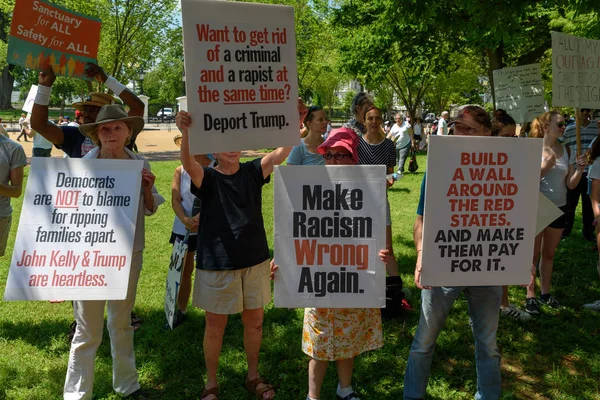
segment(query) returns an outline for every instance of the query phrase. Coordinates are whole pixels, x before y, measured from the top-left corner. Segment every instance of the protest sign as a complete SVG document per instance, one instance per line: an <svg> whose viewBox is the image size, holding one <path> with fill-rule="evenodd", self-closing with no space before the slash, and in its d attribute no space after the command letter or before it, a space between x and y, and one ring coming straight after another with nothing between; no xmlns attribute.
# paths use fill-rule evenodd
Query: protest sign
<svg viewBox="0 0 600 400"><path fill-rule="evenodd" d="M44 0L17 0L14 7L12 23L8 43L8 51L7 62L13 64L36 70L44 70L50 65L56 74L72 77L84 78L85 62L96 62L101 25L101 20L72 11Z"/></svg>
<svg viewBox="0 0 600 400"><path fill-rule="evenodd" d="M552 32L552 103L553 107L600 108L600 40L592 40L556 32Z"/></svg>
<svg viewBox="0 0 600 400"><path fill-rule="evenodd" d="M193 154L231 151L297 145L299 138L298 96L295 35L293 7L218 1L182 0L182 14L188 110L193 122L190 128L190 149Z"/></svg>
<svg viewBox="0 0 600 400"><path fill-rule="evenodd" d="M37 90L38 86L36 85L32 85L29 92L27 97L23 105L22 110L28 113L31 113L36 95L37 95Z"/></svg>
<svg viewBox="0 0 600 400"><path fill-rule="evenodd" d="M540 191L538 198L538 204L536 226L536 235L543 231L547 227L554 221L558 218L563 215L563 212L550 200L542 193Z"/></svg>
<svg viewBox="0 0 600 400"><path fill-rule="evenodd" d="M280 307L378 308L385 306L385 266L378 256L379 251L385 248L385 209L386 205L385 166L276 166L274 174L274 208L275 228L274 257L279 269L275 275L274 290L275 306Z"/></svg>
<svg viewBox="0 0 600 400"><path fill-rule="evenodd" d="M177 309L177 304L178 292L181 281L181 277L187 254L188 246L187 242L189 235L186 235L184 240L176 237L171 256L167 277L164 310L170 328L173 329L174 320Z"/></svg>
<svg viewBox="0 0 600 400"><path fill-rule="evenodd" d="M428 286L466 286L528 284L531 277L531 265L536 227L542 141L537 139L519 139L517 144L514 138L431 136L429 146L423 236L421 284Z"/></svg>
<svg viewBox="0 0 600 400"><path fill-rule="evenodd" d="M118 160L38 158L33 157L20 218L4 299L9 300L120 300L126 297L140 193L143 160Z"/></svg>
<svg viewBox="0 0 600 400"><path fill-rule="evenodd" d="M495 102L496 108L504 109L510 115L514 118L517 123L522 124L529 122L544 112L544 90L540 67L539 63L521 66L501 69L493 71Z"/></svg>

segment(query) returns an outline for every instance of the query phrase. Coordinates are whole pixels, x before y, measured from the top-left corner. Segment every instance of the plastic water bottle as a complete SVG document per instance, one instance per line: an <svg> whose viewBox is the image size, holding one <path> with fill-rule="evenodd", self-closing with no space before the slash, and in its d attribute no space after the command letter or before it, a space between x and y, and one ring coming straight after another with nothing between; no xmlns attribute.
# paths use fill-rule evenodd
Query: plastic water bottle
<svg viewBox="0 0 600 400"><path fill-rule="evenodd" d="M397 181L399 179L399 175L396 173L386 174L386 180L391 181Z"/></svg>

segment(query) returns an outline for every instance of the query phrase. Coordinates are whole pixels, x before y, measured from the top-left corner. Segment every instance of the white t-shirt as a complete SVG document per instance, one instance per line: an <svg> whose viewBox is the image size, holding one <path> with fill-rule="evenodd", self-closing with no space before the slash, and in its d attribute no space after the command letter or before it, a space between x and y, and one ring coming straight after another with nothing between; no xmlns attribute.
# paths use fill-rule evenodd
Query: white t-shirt
<svg viewBox="0 0 600 400"><path fill-rule="evenodd" d="M447 135L448 133L448 128L446 120L444 118L440 118L438 122L438 127L437 134L440 135Z"/></svg>
<svg viewBox="0 0 600 400"><path fill-rule="evenodd" d="M398 126L397 122L392 127L390 132L392 136L396 137L396 147L401 148L405 147L411 143L411 139L408 131L412 127L407 121L403 121L402 125Z"/></svg>

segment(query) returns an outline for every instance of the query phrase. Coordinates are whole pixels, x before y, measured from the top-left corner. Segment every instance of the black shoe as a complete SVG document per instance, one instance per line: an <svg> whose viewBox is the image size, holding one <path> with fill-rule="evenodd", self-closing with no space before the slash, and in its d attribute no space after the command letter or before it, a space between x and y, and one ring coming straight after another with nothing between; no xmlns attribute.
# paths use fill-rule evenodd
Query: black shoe
<svg viewBox="0 0 600 400"><path fill-rule="evenodd" d="M527 298L526 300L525 307L525 311L530 314L533 315L540 315L541 311L538 303L536 298Z"/></svg>
<svg viewBox="0 0 600 400"><path fill-rule="evenodd" d="M150 399L150 398L147 392L144 390L140 388L131 394L124 398L126 399L145 400Z"/></svg>
<svg viewBox="0 0 600 400"><path fill-rule="evenodd" d="M542 297L540 297L539 301L543 304L544 304L552 308L559 308L562 306L561 305L554 297L550 295L545 299Z"/></svg>

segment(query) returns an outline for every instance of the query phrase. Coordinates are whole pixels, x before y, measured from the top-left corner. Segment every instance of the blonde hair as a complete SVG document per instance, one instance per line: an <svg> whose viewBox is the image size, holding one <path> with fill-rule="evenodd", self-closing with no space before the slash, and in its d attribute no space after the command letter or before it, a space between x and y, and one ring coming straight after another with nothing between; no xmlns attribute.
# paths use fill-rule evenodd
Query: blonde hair
<svg viewBox="0 0 600 400"><path fill-rule="evenodd" d="M538 138L544 138L544 133L543 126L549 124L553 118L553 117L562 115L556 111L549 111L535 118L531 125L531 129L530 132L529 137Z"/></svg>

